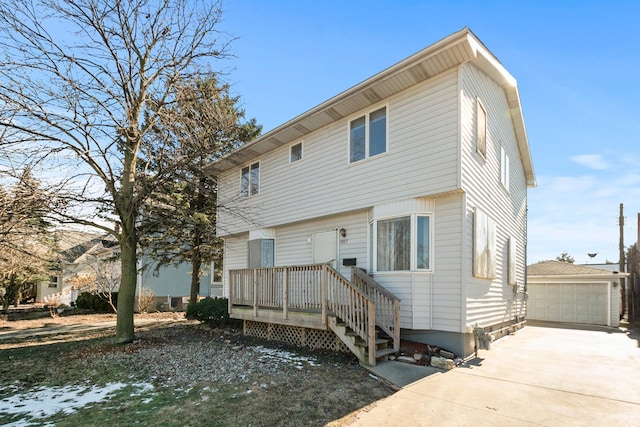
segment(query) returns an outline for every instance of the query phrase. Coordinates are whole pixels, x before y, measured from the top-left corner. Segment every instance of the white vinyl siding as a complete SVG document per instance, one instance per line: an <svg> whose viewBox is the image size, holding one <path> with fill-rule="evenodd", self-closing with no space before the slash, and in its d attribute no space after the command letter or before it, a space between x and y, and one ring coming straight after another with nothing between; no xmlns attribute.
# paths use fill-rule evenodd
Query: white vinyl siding
<svg viewBox="0 0 640 427"><path fill-rule="evenodd" d="M277 247L276 266L305 265L313 263L312 252L312 236L317 233L344 228L347 234L346 238L340 237L338 241L337 270L348 279L351 273L351 266L342 266L344 258L356 258L356 266L365 270L369 270L367 253L368 223L368 216L366 211L361 211L307 221L283 226L276 229L277 239Z"/></svg>
<svg viewBox="0 0 640 427"><path fill-rule="evenodd" d="M501 183L506 190L509 191L510 166L510 161L509 156L507 152L503 146L501 146L500 151L501 155L500 160L501 158L500 167L500 179Z"/></svg>
<svg viewBox="0 0 640 427"><path fill-rule="evenodd" d="M243 269L248 267L248 247L247 243L249 239L249 233L244 233L246 234L230 237L226 237L224 241L224 260L223 265L224 269L223 280L223 295L227 298L229 295L228 288L229 270L236 269Z"/></svg>
<svg viewBox="0 0 640 427"><path fill-rule="evenodd" d="M520 285L524 285L526 230L526 182L521 161L511 161L509 167L509 192L503 190L501 183L501 148L510 159L520 159L505 93L494 81L470 63L461 67L461 118L462 188L467 195L466 208L465 245L463 270L468 275L463 284L467 326L488 326L524 316L524 304L521 298L514 298L513 287L509 285L509 259L510 245L515 252L515 282ZM474 213L475 209L480 209L495 222L496 236L495 279L473 278L473 247ZM484 160L477 155L475 123L477 99L481 99L487 114L486 139L486 155ZM516 243L512 247L509 243L511 239Z"/></svg>
<svg viewBox="0 0 640 427"><path fill-rule="evenodd" d="M260 193L254 196L240 201L233 190L237 189L238 169L228 171L220 175L220 199L227 209L220 211L220 222L225 225L219 235L240 232L254 227L252 221L267 227L368 208L377 204L451 191L457 189L459 172L457 78L456 70L452 70L429 80L390 99L387 104L388 152L384 155L354 164L348 162L349 120L340 120L315 132L304 135L304 167L292 168L289 159L289 145L285 143L260 158ZM234 214L234 209L249 213L249 218ZM230 185L233 179L236 185Z"/></svg>

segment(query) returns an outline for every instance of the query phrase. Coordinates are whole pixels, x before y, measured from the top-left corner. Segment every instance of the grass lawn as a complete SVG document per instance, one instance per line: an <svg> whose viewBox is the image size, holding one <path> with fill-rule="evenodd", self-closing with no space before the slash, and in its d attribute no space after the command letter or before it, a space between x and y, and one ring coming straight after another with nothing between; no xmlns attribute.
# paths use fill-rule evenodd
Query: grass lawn
<svg viewBox="0 0 640 427"><path fill-rule="evenodd" d="M152 425L175 426L320 426L344 416L392 393L391 389L370 375L350 356L296 348L254 340L228 331L212 330L195 324L175 324L138 331L136 342L120 346L112 344L112 331L106 331L65 341L44 339L0 345L0 425L26 426L49 425L63 426Z"/></svg>

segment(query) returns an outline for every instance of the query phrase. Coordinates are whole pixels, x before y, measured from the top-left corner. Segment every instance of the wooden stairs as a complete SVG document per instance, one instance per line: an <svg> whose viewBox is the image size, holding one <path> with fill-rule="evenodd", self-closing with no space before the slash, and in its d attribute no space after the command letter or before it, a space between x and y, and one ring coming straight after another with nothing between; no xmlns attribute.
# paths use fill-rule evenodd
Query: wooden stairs
<svg viewBox="0 0 640 427"><path fill-rule="evenodd" d="M393 339L389 338L378 338L378 330L376 330L375 344L373 347L376 353L370 358L370 348L366 341L361 338L357 333L347 326L347 324L335 316L329 314L327 323L329 327L343 342L358 359L365 365L374 366L377 361L386 361L389 355L397 353L398 350L393 348Z"/></svg>

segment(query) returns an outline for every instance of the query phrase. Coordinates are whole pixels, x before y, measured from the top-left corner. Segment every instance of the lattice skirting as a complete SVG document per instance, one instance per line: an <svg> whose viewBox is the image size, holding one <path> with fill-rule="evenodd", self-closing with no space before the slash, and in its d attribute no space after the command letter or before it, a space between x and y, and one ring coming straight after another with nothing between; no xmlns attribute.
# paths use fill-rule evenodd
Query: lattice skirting
<svg viewBox="0 0 640 427"><path fill-rule="evenodd" d="M315 349L323 349L346 353L350 353L348 347L341 341L339 337L330 330L322 330L261 322L246 320L244 322L243 331L245 335L272 341L278 341L302 347L307 347Z"/></svg>

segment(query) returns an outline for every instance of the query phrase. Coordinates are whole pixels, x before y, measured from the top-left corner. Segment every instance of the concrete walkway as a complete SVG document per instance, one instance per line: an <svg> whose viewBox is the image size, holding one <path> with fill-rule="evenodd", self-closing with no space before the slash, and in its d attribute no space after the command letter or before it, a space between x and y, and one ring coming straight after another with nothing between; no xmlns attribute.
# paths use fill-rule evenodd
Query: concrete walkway
<svg viewBox="0 0 640 427"><path fill-rule="evenodd" d="M640 335L624 328L587 328L570 325L530 324L515 334L494 342L490 351L481 351L478 356L465 365L448 372L439 371L408 385L395 394L343 419L331 425L352 426L395 426L400 425L423 426L582 426L592 425L621 426L640 425L640 350L638 346Z"/></svg>

